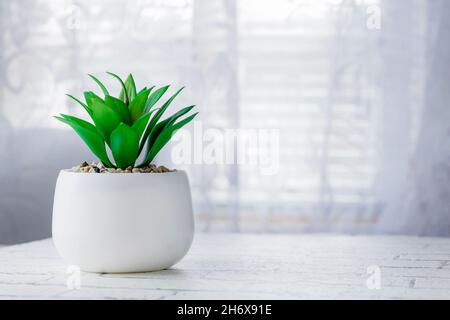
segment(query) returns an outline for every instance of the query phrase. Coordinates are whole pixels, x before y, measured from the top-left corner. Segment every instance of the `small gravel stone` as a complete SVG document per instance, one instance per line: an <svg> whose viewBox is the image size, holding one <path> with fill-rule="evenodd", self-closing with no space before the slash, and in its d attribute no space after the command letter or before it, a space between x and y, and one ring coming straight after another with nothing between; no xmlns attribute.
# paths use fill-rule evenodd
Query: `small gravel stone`
<svg viewBox="0 0 450 320"><path fill-rule="evenodd" d="M160 172L169 172L170 170L166 167L162 165L158 168L162 171Z"/></svg>

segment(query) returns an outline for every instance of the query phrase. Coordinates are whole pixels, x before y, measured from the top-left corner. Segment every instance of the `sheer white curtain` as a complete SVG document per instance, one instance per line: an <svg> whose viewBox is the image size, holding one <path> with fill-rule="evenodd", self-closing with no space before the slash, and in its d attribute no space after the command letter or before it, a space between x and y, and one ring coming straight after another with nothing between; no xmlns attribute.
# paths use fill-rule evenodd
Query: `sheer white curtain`
<svg viewBox="0 0 450 320"><path fill-rule="evenodd" d="M51 115L61 112L81 113L80 109L65 98L64 93L79 95L87 88L96 89L85 75L94 72L112 86L118 85L101 74L107 70L124 75L132 71L140 85L151 83L188 87L176 106L181 107L195 102L201 112L198 125L224 132L228 129L277 129L279 133L279 172L274 175L263 175L257 167L201 163L176 167L189 170L199 231L310 231L381 232L450 235L450 216L448 207L448 119L449 27L444 15L450 8L447 0L402 0L247 0L123 1L0 0L0 204L0 242L7 243L49 236L53 187L58 169L92 157L74 134L51 119ZM169 147L159 158L159 162L170 163Z"/></svg>
<svg viewBox="0 0 450 320"><path fill-rule="evenodd" d="M396 106L401 105L404 112L396 114L398 121L391 123L393 135L384 138L385 144L392 143L391 137L401 129L401 132L411 132L410 136L404 135L410 143L406 144L410 148L400 149L401 141L391 147L403 151L394 153L386 162L398 161L398 154L403 162L398 164L399 169L390 176L396 180L384 194L391 193L385 200L386 208L383 213L383 218L379 223L379 229L412 234L450 236L450 145L448 139L450 131L450 48L449 44L450 34L450 22L446 15L450 10L450 1L437 0L435 1L426 1L426 5L417 1L417 4L422 6L420 11L408 10L409 18L402 21L397 20L393 23L401 23L401 29L416 41L400 42L403 49L397 51L405 53L397 58L397 65L403 65L403 74L407 76L399 91L405 91L398 96ZM413 32L418 31L418 16L426 20L426 37ZM424 57L424 70L410 67L418 65L418 59ZM396 9L397 16L404 13ZM410 98L405 104L405 95ZM398 195L396 199L390 197ZM425 48L420 44L425 43ZM397 83L401 83L398 78Z"/></svg>

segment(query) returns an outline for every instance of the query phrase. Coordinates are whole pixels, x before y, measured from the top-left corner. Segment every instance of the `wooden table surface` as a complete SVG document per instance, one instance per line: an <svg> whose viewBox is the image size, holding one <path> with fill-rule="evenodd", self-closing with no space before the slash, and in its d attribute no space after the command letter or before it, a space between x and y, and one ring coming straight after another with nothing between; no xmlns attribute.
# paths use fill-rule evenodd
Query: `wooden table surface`
<svg viewBox="0 0 450 320"><path fill-rule="evenodd" d="M78 273L76 268L68 268L58 256L50 239L0 248L0 299L225 299L433 299L450 299L450 239L382 236L293 235L221 234L206 234L198 233L195 238L192 248L185 258L171 269L158 272L131 274L108 274Z"/></svg>

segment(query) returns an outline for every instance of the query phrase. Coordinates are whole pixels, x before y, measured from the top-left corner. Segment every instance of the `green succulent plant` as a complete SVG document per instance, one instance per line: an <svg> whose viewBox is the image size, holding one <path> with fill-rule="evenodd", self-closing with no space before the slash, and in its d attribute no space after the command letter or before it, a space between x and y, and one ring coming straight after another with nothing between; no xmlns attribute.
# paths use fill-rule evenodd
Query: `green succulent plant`
<svg viewBox="0 0 450 320"><path fill-rule="evenodd" d="M92 91L84 92L85 102L71 95L66 95L83 107L91 118L93 123L63 113L54 118L72 127L98 159L108 168L118 168L135 167L139 157L144 150L143 160L137 167L148 166L158 153L167 143L176 131L194 119L197 113L187 115L196 105L187 106L163 120L160 119L169 106L184 88L179 89L164 103L158 108L154 107L170 87L168 85L157 89L153 86L149 88L145 87L138 91L132 74L124 81L114 73L106 72L119 81L121 86L119 97L112 96L104 85L94 75L89 75L99 86L104 95L103 99ZM108 157L107 146L111 151L115 164Z"/></svg>

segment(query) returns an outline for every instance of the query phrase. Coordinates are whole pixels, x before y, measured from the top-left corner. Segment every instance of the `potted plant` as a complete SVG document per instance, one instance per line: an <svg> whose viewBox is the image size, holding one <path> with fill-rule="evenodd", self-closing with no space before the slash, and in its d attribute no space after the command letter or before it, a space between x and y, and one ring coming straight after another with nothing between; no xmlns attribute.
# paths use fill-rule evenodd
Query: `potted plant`
<svg viewBox="0 0 450 320"><path fill-rule="evenodd" d="M159 270L172 266L186 254L192 242L194 227L190 189L187 174L183 171L170 170L163 166L156 167L151 162L176 131L194 119L197 113L189 114L194 106L186 107L161 121L164 113L183 88L176 92L158 108L154 107L170 86L165 86L158 89L145 87L138 92L132 74L124 81L116 74L108 73L120 82L121 90L119 97L112 96L104 85L95 77L90 75L103 92L103 98L90 91L84 93L85 102L69 95L86 110L93 123L68 115L62 114L54 118L72 127L98 159L98 163L89 164L85 162L71 169L61 170L57 180L54 200L52 228L53 238L56 249L67 263L79 266L81 270L95 272L139 272Z"/></svg>

